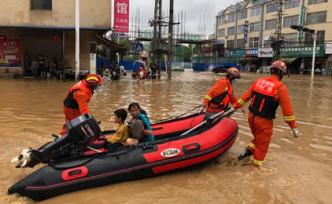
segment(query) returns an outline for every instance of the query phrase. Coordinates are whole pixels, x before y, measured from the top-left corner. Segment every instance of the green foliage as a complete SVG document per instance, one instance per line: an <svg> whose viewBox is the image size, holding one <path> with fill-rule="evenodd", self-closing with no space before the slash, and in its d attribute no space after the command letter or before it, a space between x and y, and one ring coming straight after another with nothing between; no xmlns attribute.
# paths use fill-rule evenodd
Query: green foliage
<svg viewBox="0 0 332 204"><path fill-rule="evenodd" d="M118 43L126 50L122 53L120 54L124 55L128 54L128 53L130 50L130 41L128 40L123 40Z"/></svg>

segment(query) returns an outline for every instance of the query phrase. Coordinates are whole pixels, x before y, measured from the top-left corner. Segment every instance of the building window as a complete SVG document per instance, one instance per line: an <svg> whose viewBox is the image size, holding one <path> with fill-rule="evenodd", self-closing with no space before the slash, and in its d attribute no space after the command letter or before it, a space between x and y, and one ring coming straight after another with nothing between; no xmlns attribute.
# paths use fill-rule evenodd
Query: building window
<svg viewBox="0 0 332 204"><path fill-rule="evenodd" d="M247 9L245 9L238 12L238 19L243 19L247 18Z"/></svg>
<svg viewBox="0 0 332 204"><path fill-rule="evenodd" d="M259 37L253 37L249 38L249 48L258 48L259 42Z"/></svg>
<svg viewBox="0 0 332 204"><path fill-rule="evenodd" d="M228 22L230 23L231 22L235 22L236 18L236 13L232 13L228 15Z"/></svg>
<svg viewBox="0 0 332 204"><path fill-rule="evenodd" d="M292 25L297 25L298 23L298 15L296 15L292 16L284 17L283 22L283 27L286 28L291 26Z"/></svg>
<svg viewBox="0 0 332 204"><path fill-rule="evenodd" d="M307 15L307 22L305 23L310 24L321 23L326 22L327 12L325 11L321 11L323 12L319 12L309 13Z"/></svg>
<svg viewBox="0 0 332 204"><path fill-rule="evenodd" d="M308 5L315 4L324 3L328 1L329 0L308 0Z"/></svg>
<svg viewBox="0 0 332 204"><path fill-rule="evenodd" d="M219 25L221 25L225 24L225 16L220 16L218 17L217 18L218 23L217 21L218 26Z"/></svg>
<svg viewBox="0 0 332 204"><path fill-rule="evenodd" d="M278 9L278 3L276 2L271 2L273 3L268 3L266 6L266 13L276 12Z"/></svg>
<svg viewBox="0 0 332 204"><path fill-rule="evenodd" d="M298 7L300 4L300 0L288 0L288 2L284 4L284 8L287 9Z"/></svg>
<svg viewBox="0 0 332 204"><path fill-rule="evenodd" d="M217 35L217 37L224 37L225 35L225 29L219 29Z"/></svg>
<svg viewBox="0 0 332 204"><path fill-rule="evenodd" d="M269 19L271 20L266 20L265 23L265 30L272 30L276 28L277 24L277 19Z"/></svg>
<svg viewBox="0 0 332 204"><path fill-rule="evenodd" d="M271 46L271 41L269 40L264 40L263 45L264 48L270 48Z"/></svg>
<svg viewBox="0 0 332 204"><path fill-rule="evenodd" d="M235 27L229 27L227 30L227 35L235 35Z"/></svg>
<svg viewBox="0 0 332 204"><path fill-rule="evenodd" d="M238 28L237 32L238 34L242 34L244 31L244 29L245 25L239 25Z"/></svg>
<svg viewBox="0 0 332 204"><path fill-rule="evenodd" d="M283 34L284 42L284 46L289 47L293 46L297 46L298 42L297 44L298 40L297 41L298 37L298 33L286 33L288 34Z"/></svg>
<svg viewBox="0 0 332 204"><path fill-rule="evenodd" d="M321 31L317 31L317 43L320 44L324 44L325 40L325 30Z"/></svg>
<svg viewBox="0 0 332 204"><path fill-rule="evenodd" d="M230 49L234 48L234 40L228 40L227 43L227 48Z"/></svg>
<svg viewBox="0 0 332 204"><path fill-rule="evenodd" d="M245 40L243 39L238 39L237 42L237 48L244 49L245 47Z"/></svg>
<svg viewBox="0 0 332 204"><path fill-rule="evenodd" d="M52 0L30 0L31 10L52 10Z"/></svg>
<svg viewBox="0 0 332 204"><path fill-rule="evenodd" d="M257 16L261 15L261 7L259 6L255 7L254 6L251 10L251 16Z"/></svg>
<svg viewBox="0 0 332 204"><path fill-rule="evenodd" d="M252 32L259 32L260 26L260 22L253 22L255 23L250 23L249 27L249 31Z"/></svg>
<svg viewBox="0 0 332 204"><path fill-rule="evenodd" d="M325 40L325 30L319 30L321 31L317 31L317 44L324 44ZM305 33L305 43L312 44L313 42L313 35L309 33Z"/></svg>

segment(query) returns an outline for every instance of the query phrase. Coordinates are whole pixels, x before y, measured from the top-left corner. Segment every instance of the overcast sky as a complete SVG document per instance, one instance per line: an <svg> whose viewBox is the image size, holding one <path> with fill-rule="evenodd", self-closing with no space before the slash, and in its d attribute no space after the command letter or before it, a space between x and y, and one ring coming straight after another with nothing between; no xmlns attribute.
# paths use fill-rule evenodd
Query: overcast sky
<svg viewBox="0 0 332 204"><path fill-rule="evenodd" d="M220 10L222 10L228 6L239 2L239 0L174 0L174 14L176 15L174 20L178 21L176 17L180 11L186 12L186 31L198 33L202 33L205 29L207 34L212 34L214 31L215 17ZM138 17L137 13L140 13L140 27L148 28L148 20L153 18L154 12L154 4L155 0L130 0L130 21L134 24L134 23ZM168 10L166 11L169 7L169 0L163 0L163 10L165 15L168 16ZM203 26L203 18L205 18L205 26ZM202 28L206 27L206 29Z"/></svg>

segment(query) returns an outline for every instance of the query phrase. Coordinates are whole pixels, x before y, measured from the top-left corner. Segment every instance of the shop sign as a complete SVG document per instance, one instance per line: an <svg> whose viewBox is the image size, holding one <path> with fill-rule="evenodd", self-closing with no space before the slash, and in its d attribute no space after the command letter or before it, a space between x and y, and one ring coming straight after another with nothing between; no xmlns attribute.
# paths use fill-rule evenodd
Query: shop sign
<svg viewBox="0 0 332 204"><path fill-rule="evenodd" d="M258 55L258 49L254 48L255 49L246 49L245 54L246 57L257 57Z"/></svg>
<svg viewBox="0 0 332 204"><path fill-rule="evenodd" d="M241 49L236 49L232 50L229 50L225 51L225 53L226 57L230 57L239 58L245 57L245 50Z"/></svg>
<svg viewBox="0 0 332 204"><path fill-rule="evenodd" d="M281 48L280 51L280 57L290 58L305 57L312 57L313 53L313 47L309 46L311 47L291 47ZM316 54L315 52L316 57L322 57L325 55L325 51L324 46L317 46L316 49Z"/></svg>
<svg viewBox="0 0 332 204"><path fill-rule="evenodd" d="M326 46L325 50L325 54L332 54L332 43L327 43Z"/></svg>
<svg viewBox="0 0 332 204"><path fill-rule="evenodd" d="M20 66L21 64L21 41L18 39L11 39L1 38L0 41L0 64L3 66Z"/></svg>
<svg viewBox="0 0 332 204"><path fill-rule="evenodd" d="M272 58L273 56L273 49L271 48L259 48L258 51L258 57L261 58Z"/></svg>
<svg viewBox="0 0 332 204"><path fill-rule="evenodd" d="M128 33L129 31L129 0L115 0L114 3L114 31L120 33Z"/></svg>

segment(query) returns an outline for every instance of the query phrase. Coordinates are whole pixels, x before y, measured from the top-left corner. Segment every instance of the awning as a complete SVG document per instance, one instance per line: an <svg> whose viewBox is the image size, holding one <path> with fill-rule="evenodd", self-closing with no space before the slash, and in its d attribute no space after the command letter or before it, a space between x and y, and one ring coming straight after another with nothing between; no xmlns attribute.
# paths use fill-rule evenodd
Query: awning
<svg viewBox="0 0 332 204"><path fill-rule="evenodd" d="M108 30L105 31L101 33L99 33L96 35L97 43L101 44L111 49L112 52L124 52L125 50L125 48L121 46L121 45L117 43L107 39L103 37L106 32L108 32Z"/></svg>
<svg viewBox="0 0 332 204"><path fill-rule="evenodd" d="M296 60L297 59L299 58L281 58L280 60L284 61L286 64L290 64Z"/></svg>

